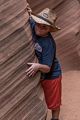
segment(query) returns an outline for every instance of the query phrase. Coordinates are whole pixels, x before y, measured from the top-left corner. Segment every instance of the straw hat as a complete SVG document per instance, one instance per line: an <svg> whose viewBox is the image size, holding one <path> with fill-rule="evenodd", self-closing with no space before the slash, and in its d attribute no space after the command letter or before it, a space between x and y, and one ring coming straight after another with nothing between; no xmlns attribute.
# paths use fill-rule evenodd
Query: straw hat
<svg viewBox="0 0 80 120"><path fill-rule="evenodd" d="M46 8L42 11L37 15L36 15L32 13L31 16L36 23L44 24L50 26L51 28L51 32L54 32L60 30L60 28L55 25L55 24L57 17L55 13L51 10L48 8Z"/></svg>

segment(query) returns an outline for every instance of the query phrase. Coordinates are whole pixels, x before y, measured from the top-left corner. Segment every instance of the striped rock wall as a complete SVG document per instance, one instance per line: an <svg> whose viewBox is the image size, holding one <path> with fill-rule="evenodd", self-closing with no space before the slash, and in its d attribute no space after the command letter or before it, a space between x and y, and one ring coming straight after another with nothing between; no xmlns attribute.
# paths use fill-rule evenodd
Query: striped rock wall
<svg viewBox="0 0 80 120"><path fill-rule="evenodd" d="M56 9L57 14L60 16L58 21L57 21L62 29L61 31L55 34L56 41L57 43L58 53L60 57L62 64L63 69L66 70L80 70L80 68L79 63L80 65L79 47L78 45L80 45L80 40L79 36L80 32L80 6L78 1L76 0L74 0L70 1L68 0L64 2Z"/></svg>
<svg viewBox="0 0 80 120"><path fill-rule="evenodd" d="M46 107L42 99L41 99L39 94L42 90L40 86L39 79L40 81L40 73L37 73L35 77L33 78L28 78L26 75L25 70L28 68L27 63L28 62L37 62L37 60L35 56L34 47L32 40L32 36L30 27L28 21L29 16L26 7L27 7L27 3L26 0L0 0L0 120L43 120L45 119L46 111Z"/></svg>
<svg viewBox="0 0 80 120"><path fill-rule="evenodd" d="M28 0L29 3L34 12L37 12L35 13L39 12L46 7L53 8L54 8L59 5L64 1L62 0L57 0L59 1L55 0L49 0L51 1L47 0L46 1L44 0L39 0L35 2L33 1L35 0Z"/></svg>
<svg viewBox="0 0 80 120"><path fill-rule="evenodd" d="M80 61L80 5L79 0L57 0L59 1L53 0L47 0L45 4L45 0L41 0L36 2L37 3L32 2L35 0L29 0L31 6L34 12L38 13L41 10L46 7L48 7L54 9L54 10L57 14L58 18L57 23L57 25L61 27L61 30L59 32L55 33L53 33L53 35L56 41L57 47L57 53L60 59L63 70L69 70L76 69L80 69L80 65L79 67Z"/></svg>

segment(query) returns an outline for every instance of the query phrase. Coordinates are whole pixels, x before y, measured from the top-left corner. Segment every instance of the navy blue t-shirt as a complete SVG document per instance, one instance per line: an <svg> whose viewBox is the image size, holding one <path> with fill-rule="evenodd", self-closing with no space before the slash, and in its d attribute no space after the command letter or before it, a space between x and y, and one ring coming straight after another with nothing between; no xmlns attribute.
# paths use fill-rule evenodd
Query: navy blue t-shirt
<svg viewBox="0 0 80 120"><path fill-rule="evenodd" d="M33 40L35 44L35 52L38 58L40 64L48 65L50 68L51 66L51 68L50 72L46 73L41 73L41 79L47 80L54 79L60 76L61 76L61 69L58 59L56 57L56 45L54 40L50 33L45 37L39 36L36 35L35 31L34 27L35 29L35 24L36 24L32 18L30 18L30 22L32 30L33 38Z"/></svg>

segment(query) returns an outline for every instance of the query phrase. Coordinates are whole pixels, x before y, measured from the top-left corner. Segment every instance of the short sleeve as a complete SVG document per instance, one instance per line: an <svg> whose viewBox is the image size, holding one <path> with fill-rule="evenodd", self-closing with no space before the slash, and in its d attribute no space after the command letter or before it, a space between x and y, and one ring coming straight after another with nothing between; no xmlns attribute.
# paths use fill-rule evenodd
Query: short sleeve
<svg viewBox="0 0 80 120"><path fill-rule="evenodd" d="M51 41L48 42L43 44L46 44L43 46L42 57L41 63L42 62L41 64L44 64L49 66L50 68L52 65L55 54L55 45L54 47Z"/></svg>

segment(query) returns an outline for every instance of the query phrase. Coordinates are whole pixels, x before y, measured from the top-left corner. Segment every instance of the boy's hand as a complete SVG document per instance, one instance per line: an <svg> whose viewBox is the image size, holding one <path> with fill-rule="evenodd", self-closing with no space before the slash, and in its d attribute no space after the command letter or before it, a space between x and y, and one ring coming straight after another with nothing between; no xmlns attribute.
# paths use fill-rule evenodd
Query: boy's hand
<svg viewBox="0 0 80 120"><path fill-rule="evenodd" d="M34 76L39 69L39 63L28 63L26 64L30 66L26 71L26 72L29 77Z"/></svg>
<svg viewBox="0 0 80 120"><path fill-rule="evenodd" d="M31 16L32 10L30 7L30 6L27 2L27 9L30 16Z"/></svg>

